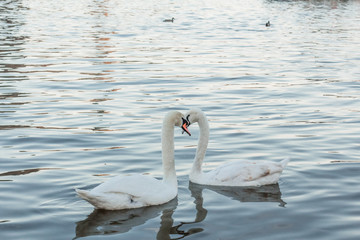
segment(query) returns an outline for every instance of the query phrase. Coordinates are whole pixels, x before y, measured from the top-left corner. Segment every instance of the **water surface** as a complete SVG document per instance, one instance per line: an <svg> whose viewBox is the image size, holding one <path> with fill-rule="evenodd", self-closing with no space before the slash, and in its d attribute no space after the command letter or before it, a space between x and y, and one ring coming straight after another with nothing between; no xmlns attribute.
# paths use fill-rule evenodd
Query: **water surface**
<svg viewBox="0 0 360 240"><path fill-rule="evenodd" d="M358 239L360 215L359 169L360 93L359 51L360 47L360 1L238 1L234 0L216 1L137 1L107 0L53 1L5 0L0 3L0 206L0 235L2 239L240 239ZM160 142L162 117L170 110L186 111L190 107L200 107L209 117L211 133L205 169L209 169L223 162L246 159L279 161L286 157L292 158L278 184L256 188L218 188L189 184L188 178L199 132L196 125L190 127L193 137L182 135L180 129L175 132L176 151L175 155L179 186L179 197L164 205L126 211L98 211L75 195L74 188L89 189L113 176L145 172L161 179L162 174ZM173 17L174 23L163 23L164 19ZM270 27L264 26L267 21L272 22Z"/></svg>

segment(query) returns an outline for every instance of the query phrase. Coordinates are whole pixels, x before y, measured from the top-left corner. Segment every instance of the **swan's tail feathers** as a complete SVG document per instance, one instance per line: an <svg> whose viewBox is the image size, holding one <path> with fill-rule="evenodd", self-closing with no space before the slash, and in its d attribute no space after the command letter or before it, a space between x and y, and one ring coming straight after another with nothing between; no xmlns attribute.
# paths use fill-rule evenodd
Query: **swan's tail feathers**
<svg viewBox="0 0 360 240"><path fill-rule="evenodd" d="M92 198L89 191L77 189L75 189L76 192L78 196L85 200L90 202L91 197Z"/></svg>
<svg viewBox="0 0 360 240"><path fill-rule="evenodd" d="M94 206L94 207L99 208L103 202L103 200L101 196L93 195L95 194L90 193L90 191L85 190L75 189L76 193L77 191L78 196L87 201Z"/></svg>
<svg viewBox="0 0 360 240"><path fill-rule="evenodd" d="M288 163L290 160L290 158L289 157L285 158L285 159L281 161L282 168L285 168Z"/></svg>
<svg viewBox="0 0 360 240"><path fill-rule="evenodd" d="M103 196L92 193L89 191L85 190L75 189L75 190L79 197L80 197L88 202L98 209L107 209L107 205L106 207L107 202L106 198L103 197Z"/></svg>

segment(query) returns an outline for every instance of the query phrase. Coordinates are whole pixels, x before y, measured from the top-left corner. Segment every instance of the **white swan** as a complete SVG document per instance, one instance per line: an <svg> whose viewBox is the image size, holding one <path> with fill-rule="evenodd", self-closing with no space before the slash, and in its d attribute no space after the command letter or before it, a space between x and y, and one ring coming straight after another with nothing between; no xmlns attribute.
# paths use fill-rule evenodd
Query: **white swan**
<svg viewBox="0 0 360 240"><path fill-rule="evenodd" d="M206 185L231 186L259 186L277 183L282 172L290 159L285 159L278 163L269 161L237 161L224 164L211 171L204 173L202 170L202 165L207 149L209 137L209 128L208 121L204 113L199 109L192 109L185 114L185 115L189 125L198 121L200 132L196 154L189 178L191 182Z"/></svg>
<svg viewBox="0 0 360 240"><path fill-rule="evenodd" d="M179 126L190 135L190 133L187 128L188 123L180 112L172 111L166 115L163 121L162 132L162 158L164 175L162 181L146 175L142 175L138 174L134 175L118 176L111 179L101 184L89 191L76 189L77 194L82 198L90 203L97 209L116 210L138 208L153 205L159 205L167 202L175 198L177 195L178 190L174 159L174 126Z"/></svg>

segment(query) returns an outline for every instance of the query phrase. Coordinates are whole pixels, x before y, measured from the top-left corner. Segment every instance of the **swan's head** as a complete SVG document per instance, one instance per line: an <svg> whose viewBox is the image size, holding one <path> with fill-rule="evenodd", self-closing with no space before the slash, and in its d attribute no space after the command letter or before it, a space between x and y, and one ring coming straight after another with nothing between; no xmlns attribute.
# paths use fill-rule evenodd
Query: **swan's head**
<svg viewBox="0 0 360 240"><path fill-rule="evenodd" d="M182 128L184 134L185 131L190 137L191 135L191 134L187 127L188 127L189 123L185 118L183 114L177 111L173 111L168 114L164 121L168 121L166 119L168 119L171 121L169 122L174 122L174 125Z"/></svg>
<svg viewBox="0 0 360 240"><path fill-rule="evenodd" d="M194 108L190 110L185 114L185 117L188 122L187 126L189 126L193 123L198 122L203 116L204 118L204 113L200 110L202 109Z"/></svg>

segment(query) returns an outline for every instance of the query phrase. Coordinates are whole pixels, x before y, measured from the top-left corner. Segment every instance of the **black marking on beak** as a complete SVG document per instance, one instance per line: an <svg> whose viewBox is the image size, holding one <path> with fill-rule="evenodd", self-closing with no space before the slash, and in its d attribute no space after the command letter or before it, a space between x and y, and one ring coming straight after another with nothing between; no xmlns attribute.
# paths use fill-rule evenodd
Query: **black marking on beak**
<svg viewBox="0 0 360 240"><path fill-rule="evenodd" d="M189 130L188 131L187 126L189 126L190 125L188 120L187 120L183 118L182 117L183 122L181 127L183 131L183 133L186 132L190 137L191 135L191 134Z"/></svg>
<svg viewBox="0 0 360 240"><path fill-rule="evenodd" d="M189 119L190 115L191 114L187 115L186 119L188 123L187 126L190 126L191 124Z"/></svg>

